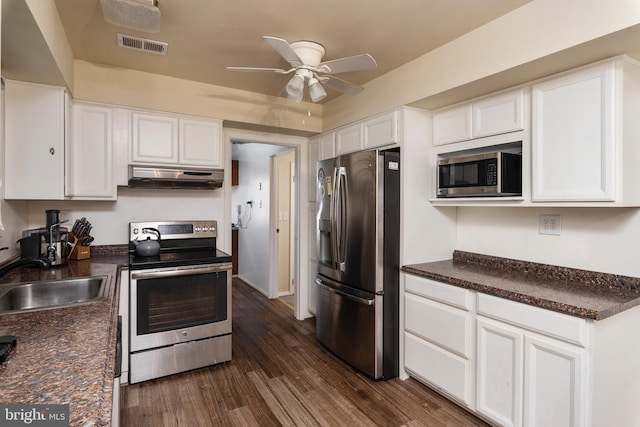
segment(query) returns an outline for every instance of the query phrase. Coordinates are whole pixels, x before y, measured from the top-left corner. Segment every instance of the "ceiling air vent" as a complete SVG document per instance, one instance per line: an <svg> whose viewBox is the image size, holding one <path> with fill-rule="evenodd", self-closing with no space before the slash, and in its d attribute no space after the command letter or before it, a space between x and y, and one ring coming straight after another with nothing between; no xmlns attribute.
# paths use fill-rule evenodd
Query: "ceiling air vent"
<svg viewBox="0 0 640 427"><path fill-rule="evenodd" d="M166 55L168 47L168 43L161 42L137 37L117 33L118 41L118 46L120 47L138 50L161 55Z"/></svg>

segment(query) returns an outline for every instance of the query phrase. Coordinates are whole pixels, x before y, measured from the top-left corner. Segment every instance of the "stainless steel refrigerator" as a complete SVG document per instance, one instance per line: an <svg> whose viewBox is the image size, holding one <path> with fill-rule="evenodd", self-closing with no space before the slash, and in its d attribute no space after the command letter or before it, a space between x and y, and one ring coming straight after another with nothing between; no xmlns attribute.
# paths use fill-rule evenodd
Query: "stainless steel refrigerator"
<svg viewBox="0 0 640 427"><path fill-rule="evenodd" d="M317 165L317 221L318 265L316 282L318 293L316 312L316 336L325 347L349 364L375 379L396 377L398 373L399 254L400 156L399 149L383 151L376 150L359 152L321 161Z"/></svg>

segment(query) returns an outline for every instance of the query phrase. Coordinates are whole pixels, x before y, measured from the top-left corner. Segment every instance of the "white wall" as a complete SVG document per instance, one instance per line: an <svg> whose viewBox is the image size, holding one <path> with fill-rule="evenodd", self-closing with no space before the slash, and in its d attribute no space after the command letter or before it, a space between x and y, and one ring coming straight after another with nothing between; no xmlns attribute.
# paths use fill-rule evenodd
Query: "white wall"
<svg viewBox="0 0 640 427"><path fill-rule="evenodd" d="M269 254L270 172L270 155L290 148L266 144L252 143L234 144L234 152L233 159L239 161L238 167L239 173L239 185L232 189L232 221L237 222L237 204L242 205L243 217L247 220L248 224L243 223L238 234L238 276L264 294L269 295ZM252 209L245 203L253 200Z"/></svg>
<svg viewBox="0 0 640 427"><path fill-rule="evenodd" d="M224 208L224 189L210 190L174 190L132 189L125 187L118 187L118 201L109 202L73 201L28 201L28 228L35 228L45 226L45 210L50 209L58 209L69 212L70 221L66 226L71 227L75 219L85 217L94 226L91 234L95 239L92 245L128 244L128 223L133 221L174 220L217 220L219 225L218 244L221 249L231 253L230 248L223 248L221 243L230 239L225 238L231 232L223 227L225 215Z"/></svg>
<svg viewBox="0 0 640 427"><path fill-rule="evenodd" d="M602 272L640 277L640 210L631 208L517 208L458 207L457 216L457 249L472 252L562 266ZM540 214L561 214L562 232L561 236L543 235L538 234L538 218Z"/></svg>

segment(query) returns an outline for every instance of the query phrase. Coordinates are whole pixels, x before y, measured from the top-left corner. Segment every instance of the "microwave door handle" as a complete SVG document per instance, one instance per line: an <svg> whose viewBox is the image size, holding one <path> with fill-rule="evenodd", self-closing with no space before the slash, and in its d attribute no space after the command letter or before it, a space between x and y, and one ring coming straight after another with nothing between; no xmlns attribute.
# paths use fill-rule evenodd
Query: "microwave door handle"
<svg viewBox="0 0 640 427"><path fill-rule="evenodd" d="M347 205L347 176L345 167L340 167L338 170L337 176L338 189L336 197L338 198L337 208L338 216L338 232L337 234L338 250L337 254L338 258L338 267L339 271L344 272L346 267L346 248L347 244L346 240L348 236L347 231L347 211L346 213Z"/></svg>

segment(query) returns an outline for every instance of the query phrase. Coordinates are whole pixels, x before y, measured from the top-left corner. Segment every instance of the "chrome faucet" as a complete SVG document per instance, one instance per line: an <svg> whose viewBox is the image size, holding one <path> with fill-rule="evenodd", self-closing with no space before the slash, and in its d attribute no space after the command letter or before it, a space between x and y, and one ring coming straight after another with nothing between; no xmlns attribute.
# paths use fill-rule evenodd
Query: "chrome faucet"
<svg viewBox="0 0 640 427"><path fill-rule="evenodd" d="M24 258L26 259L21 259L8 264L1 268L0 269L0 278L2 278L5 274L14 269L23 266L30 265L37 266L43 268L50 268L52 265L50 261L46 259L42 258Z"/></svg>

